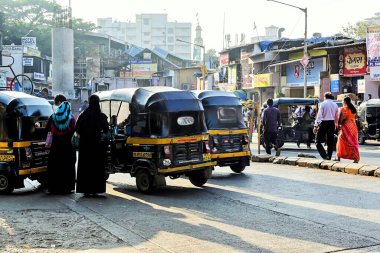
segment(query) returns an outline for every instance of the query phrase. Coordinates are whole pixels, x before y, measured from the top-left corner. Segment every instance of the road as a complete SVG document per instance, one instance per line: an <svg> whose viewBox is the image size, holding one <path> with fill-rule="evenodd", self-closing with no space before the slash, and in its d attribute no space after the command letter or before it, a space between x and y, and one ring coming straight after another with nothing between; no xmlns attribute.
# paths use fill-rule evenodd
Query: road
<svg viewBox="0 0 380 253"><path fill-rule="evenodd" d="M107 185L107 194L102 198L84 198L79 194L64 196L52 196L40 191L20 190L9 196L0 196L0 251L9 252L72 252L76 251L95 252L346 252L380 252L380 178L357 176L341 173L288 166L258 163L253 163L241 174L234 174L227 168L216 168L211 179L204 188L198 188L191 185L187 179L167 180L168 186L160 188L154 195L142 195L136 189L134 180L124 174L111 175Z"/></svg>
<svg viewBox="0 0 380 253"><path fill-rule="evenodd" d="M371 165L380 165L380 142L376 141L366 141L366 144L359 146L360 156L361 154L361 159L360 163L363 163ZM307 149L306 144L301 144L299 149L295 143L285 143L282 149L281 156L296 157L300 153L306 153L314 155L318 158L321 158L316 148L315 143L311 144L311 149ZM251 144L251 148L254 155L258 153L257 134L254 134L253 139L253 143ZM265 151L261 145L261 154L265 154ZM273 156L275 153L272 149ZM350 161L342 159L342 161ZM335 151L332 155L335 156Z"/></svg>

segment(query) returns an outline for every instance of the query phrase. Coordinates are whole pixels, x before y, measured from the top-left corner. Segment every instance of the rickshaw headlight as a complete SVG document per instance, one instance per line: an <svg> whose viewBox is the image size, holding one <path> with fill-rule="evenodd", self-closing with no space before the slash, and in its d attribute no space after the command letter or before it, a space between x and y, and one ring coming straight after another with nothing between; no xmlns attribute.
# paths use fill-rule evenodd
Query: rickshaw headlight
<svg viewBox="0 0 380 253"><path fill-rule="evenodd" d="M163 165L166 166L170 166L171 164L171 160L169 159L164 159L163 161Z"/></svg>

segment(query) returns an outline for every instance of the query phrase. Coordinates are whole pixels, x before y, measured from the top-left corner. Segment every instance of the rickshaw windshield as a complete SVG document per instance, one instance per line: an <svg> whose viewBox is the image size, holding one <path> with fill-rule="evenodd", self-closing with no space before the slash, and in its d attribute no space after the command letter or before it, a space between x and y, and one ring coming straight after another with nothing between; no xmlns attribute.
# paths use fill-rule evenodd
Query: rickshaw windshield
<svg viewBox="0 0 380 253"><path fill-rule="evenodd" d="M206 121L208 129L242 129L246 128L242 113L242 106L234 106L205 106L205 113Z"/></svg>

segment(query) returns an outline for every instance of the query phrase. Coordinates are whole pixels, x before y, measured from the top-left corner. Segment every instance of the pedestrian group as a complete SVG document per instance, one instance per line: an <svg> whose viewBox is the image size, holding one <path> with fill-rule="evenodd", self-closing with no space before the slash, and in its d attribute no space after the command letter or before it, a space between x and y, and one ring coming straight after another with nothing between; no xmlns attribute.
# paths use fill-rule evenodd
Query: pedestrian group
<svg viewBox="0 0 380 253"><path fill-rule="evenodd" d="M48 164L47 192L51 194L68 194L74 192L76 182L76 193L83 193L85 197L90 197L105 192L106 184L105 166L106 164L106 144L102 139L109 134L108 124L106 115L101 112L99 101L99 97L95 95L90 96L89 101L89 105L79 116L76 123L72 112L71 107L65 96L61 95L57 95L54 100L56 110L49 120L46 127L47 132L52 136ZM72 143L74 132L79 141L79 154L77 174L75 170L76 158L76 150Z"/></svg>

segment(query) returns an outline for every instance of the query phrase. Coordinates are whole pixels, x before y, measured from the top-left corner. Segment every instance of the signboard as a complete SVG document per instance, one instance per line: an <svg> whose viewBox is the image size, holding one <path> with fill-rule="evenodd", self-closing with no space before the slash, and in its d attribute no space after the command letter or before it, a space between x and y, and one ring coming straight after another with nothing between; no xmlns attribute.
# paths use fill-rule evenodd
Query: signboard
<svg viewBox="0 0 380 253"><path fill-rule="evenodd" d="M157 72L157 64L132 64L131 67L131 72L125 72L125 77L129 77L139 79L152 79L152 75Z"/></svg>
<svg viewBox="0 0 380 253"><path fill-rule="evenodd" d="M358 93L365 93L365 79L361 79L357 80L357 83Z"/></svg>
<svg viewBox="0 0 380 253"><path fill-rule="evenodd" d="M33 58L23 58L23 66L33 66Z"/></svg>
<svg viewBox="0 0 380 253"><path fill-rule="evenodd" d="M340 85L339 74L333 74L331 75L330 76L330 91L333 92L340 92Z"/></svg>
<svg viewBox="0 0 380 253"><path fill-rule="evenodd" d="M380 81L380 66L375 66L377 67L370 67L370 80L373 81Z"/></svg>
<svg viewBox="0 0 380 253"><path fill-rule="evenodd" d="M35 72L33 74L33 79L38 80L45 80L45 77L43 73L39 73Z"/></svg>
<svg viewBox="0 0 380 253"><path fill-rule="evenodd" d="M229 61L229 57L228 53L229 52L220 54L219 61L220 59L220 66L223 66L228 65Z"/></svg>
<svg viewBox="0 0 380 253"><path fill-rule="evenodd" d="M21 37L21 44L24 46L35 48L36 48L36 37Z"/></svg>
<svg viewBox="0 0 380 253"><path fill-rule="evenodd" d="M304 85L304 71L302 66L300 62L296 62L290 63L286 65L287 82L287 86L294 87L300 87ZM325 71L324 64L324 58L318 58L314 59L310 59L306 69L307 77L307 85L309 86L313 86L320 83L320 72Z"/></svg>
<svg viewBox="0 0 380 253"><path fill-rule="evenodd" d="M134 64L151 64L152 62L152 60L143 59L145 60L139 59L135 59L137 60L129 60L129 63Z"/></svg>
<svg viewBox="0 0 380 253"><path fill-rule="evenodd" d="M344 58L343 62L344 66L343 67L343 76L351 77L352 76L362 76L367 74L366 70L367 68L366 63L366 59L365 46L357 46L355 47L345 47L343 52Z"/></svg>
<svg viewBox="0 0 380 253"><path fill-rule="evenodd" d="M254 75L253 82L253 87L256 88L265 87L269 87L271 83L270 77L271 79L271 74L269 73L265 74L260 74Z"/></svg>
<svg viewBox="0 0 380 253"><path fill-rule="evenodd" d="M27 47L24 48L24 53L26 56L30 56L41 57L41 52L38 50L33 48Z"/></svg>
<svg viewBox="0 0 380 253"><path fill-rule="evenodd" d="M368 27L367 30L366 42L367 48L368 67L373 67L380 66L380 26L376 26L378 27Z"/></svg>
<svg viewBox="0 0 380 253"><path fill-rule="evenodd" d="M242 85L242 89L249 89L253 88L253 79L251 74L244 76L243 79Z"/></svg>
<svg viewBox="0 0 380 253"><path fill-rule="evenodd" d="M23 51L23 46L17 46L3 45L2 47L3 49L1 50L6 51L12 53L22 53Z"/></svg>
<svg viewBox="0 0 380 253"><path fill-rule="evenodd" d="M150 60L151 58L151 53L143 53L143 59L146 60Z"/></svg>

